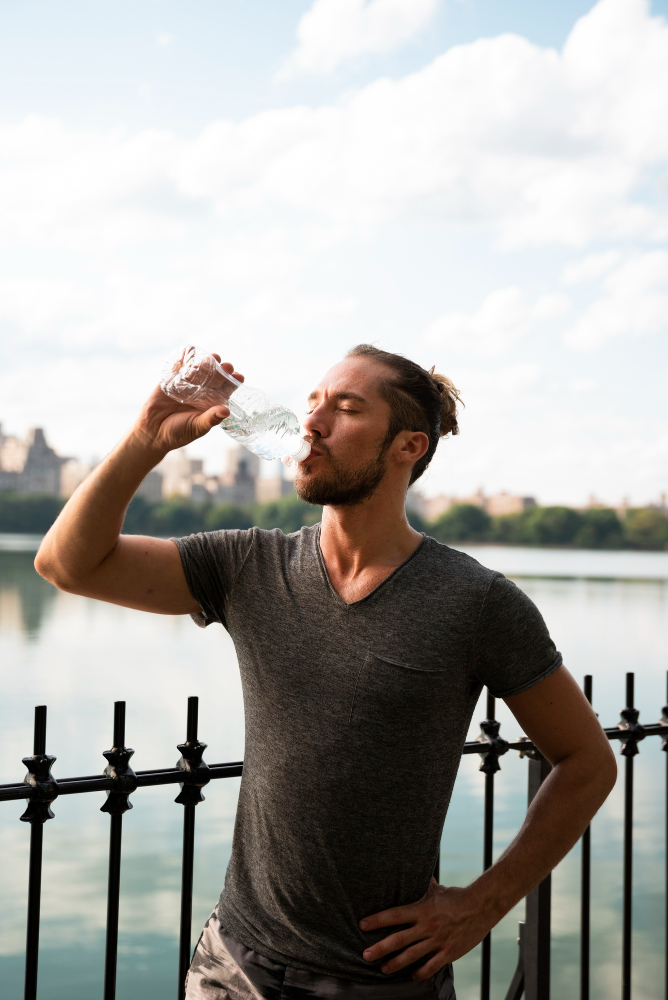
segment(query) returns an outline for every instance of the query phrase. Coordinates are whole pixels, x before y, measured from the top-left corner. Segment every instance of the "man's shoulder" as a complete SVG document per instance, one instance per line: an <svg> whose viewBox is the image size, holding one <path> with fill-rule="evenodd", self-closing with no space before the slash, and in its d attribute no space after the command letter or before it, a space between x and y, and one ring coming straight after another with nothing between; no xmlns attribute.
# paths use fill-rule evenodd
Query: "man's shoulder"
<svg viewBox="0 0 668 1000"><path fill-rule="evenodd" d="M463 584L482 586L486 588L499 573L484 565L475 558L467 553L440 542L431 536L426 535L424 557L427 562L431 564L431 569L452 579L458 580Z"/></svg>

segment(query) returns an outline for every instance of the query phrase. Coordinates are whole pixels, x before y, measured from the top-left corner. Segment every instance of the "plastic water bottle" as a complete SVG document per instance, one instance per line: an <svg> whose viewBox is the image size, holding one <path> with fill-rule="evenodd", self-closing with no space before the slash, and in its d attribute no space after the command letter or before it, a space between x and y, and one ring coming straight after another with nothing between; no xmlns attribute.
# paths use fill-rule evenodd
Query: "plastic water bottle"
<svg viewBox="0 0 668 1000"><path fill-rule="evenodd" d="M161 389L171 398L203 411L219 403L229 408L231 414L220 423L221 428L239 443L257 455L268 460L281 459L287 463L303 461L310 454L311 446L301 437L298 417L291 411L270 399L263 391L240 382L225 371L211 354L193 345L186 345L168 358L164 365L160 381Z"/></svg>

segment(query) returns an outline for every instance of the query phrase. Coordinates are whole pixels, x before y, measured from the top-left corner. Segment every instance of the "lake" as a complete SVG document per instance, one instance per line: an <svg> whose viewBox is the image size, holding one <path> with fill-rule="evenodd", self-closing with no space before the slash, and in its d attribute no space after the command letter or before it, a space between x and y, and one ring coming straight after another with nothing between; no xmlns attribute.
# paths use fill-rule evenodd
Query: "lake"
<svg viewBox="0 0 668 1000"><path fill-rule="evenodd" d="M58 756L53 772L60 777L97 773L106 765L100 753L111 746L114 699L127 701L126 743L135 748L134 768L173 766L185 734L187 696L200 695L200 738L209 744L204 758L211 763L243 758L243 707L234 649L223 628L197 629L188 618L149 615L61 593L36 576L31 563L38 540L24 536L0 536L0 659L3 671L3 696L0 705L0 783L21 780L25 771L20 759L32 751L33 705L48 704L47 751ZM541 609L566 663L580 682L586 672L594 676L594 703L604 725L615 725L623 708L626 670L636 670L636 700L642 722L656 722L665 703L668 660L668 553L598 552L462 546L480 561L513 577ZM109 819L99 811L104 792L56 799L45 833L39 997L43 1000L91 1000L102 996ZM174 804L175 786L138 790L124 821L118 984L118 1000L155 1000L174 995L177 964L182 808ZM663 999L665 757L655 736L642 743L636 769L634 995L649 1000ZM619 784L592 825L592 999L619 995L621 947L622 790ZM0 979L6 1000L22 997L28 865L29 828L18 821L24 803L0 804ZM239 778L211 782L197 811L193 941L218 898L230 851ZM482 854L483 781L477 756L463 759L442 841L441 882L463 885L479 874ZM561 998L577 996L579 932L579 848L575 848L555 872L553 883L553 996ZM495 851L501 852L520 825L526 804L526 762L508 753L497 778ZM517 908L493 931L493 1000L502 1000L516 963ZM457 1000L478 1000L478 949L456 964ZM496 712L507 739L519 733L503 703ZM470 736L485 712L481 701Z"/></svg>

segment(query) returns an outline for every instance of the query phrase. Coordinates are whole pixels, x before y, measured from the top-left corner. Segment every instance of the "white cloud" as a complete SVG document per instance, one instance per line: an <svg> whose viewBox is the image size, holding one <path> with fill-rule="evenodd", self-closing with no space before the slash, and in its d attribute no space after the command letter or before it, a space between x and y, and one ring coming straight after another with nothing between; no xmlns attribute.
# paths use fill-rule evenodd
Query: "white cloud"
<svg viewBox="0 0 668 1000"><path fill-rule="evenodd" d="M425 341L430 344L440 345L482 357L496 357L505 353L533 331L538 325L562 313L568 306L568 300L563 296L552 294L542 296L532 303L528 302L524 293L516 285L507 288L495 290L485 298L476 312L472 313L453 311L443 315L430 324L424 334Z"/></svg>
<svg viewBox="0 0 668 1000"><path fill-rule="evenodd" d="M158 33L156 37L156 45L159 47L167 47L173 44L175 40L175 36L172 34L164 31Z"/></svg>
<svg viewBox="0 0 668 1000"><path fill-rule="evenodd" d="M297 29L298 45L277 76L277 80L286 79L301 73L324 75L330 73L344 61L368 52L375 53L390 51L410 39L430 22L441 0L314 0L312 7L302 16Z"/></svg>
<svg viewBox="0 0 668 1000"><path fill-rule="evenodd" d="M52 342L55 333L62 346L74 351L94 349L99 346L137 352L178 344L187 337L208 345L218 344L221 330L233 330L235 339L262 331L301 331L310 327L321 328L352 315L357 301L351 296L340 298L320 293L304 293L284 281L278 284L267 283L242 296L236 304L216 295L209 282L194 273L151 277L126 267L116 267L103 275L94 290L69 280L15 277L0 279L0 322L20 335L22 344Z"/></svg>
<svg viewBox="0 0 668 1000"><path fill-rule="evenodd" d="M1 241L77 248L125 246L151 239L178 244L199 225L255 219L295 226L327 227L339 237L393 218L493 225L506 246L559 243L579 247L594 239L660 239L668 234L668 211L652 194L652 185L668 160L668 27L661 19L649 18L644 0L602 0L574 28L561 54L510 34L453 47L422 70L398 80L380 79L335 105L268 110L240 122L216 121L192 139L153 129L138 133L79 131L36 117L0 127L3 166L0 175Z"/></svg>
<svg viewBox="0 0 668 1000"><path fill-rule="evenodd" d="M567 264L562 272L562 281L566 284L575 284L593 281L612 269L621 259L623 254L618 250L610 250L605 252L589 254L582 258Z"/></svg>
<svg viewBox="0 0 668 1000"><path fill-rule="evenodd" d="M595 379L588 377L571 380L568 384L569 391L573 393L586 393L592 391L597 384Z"/></svg>
<svg viewBox="0 0 668 1000"><path fill-rule="evenodd" d="M665 332L668 328L668 251L651 251L632 257L610 272L603 282L603 294L588 305L578 320L565 334L564 341L568 346L578 349L591 349L614 337L633 337L646 336Z"/></svg>

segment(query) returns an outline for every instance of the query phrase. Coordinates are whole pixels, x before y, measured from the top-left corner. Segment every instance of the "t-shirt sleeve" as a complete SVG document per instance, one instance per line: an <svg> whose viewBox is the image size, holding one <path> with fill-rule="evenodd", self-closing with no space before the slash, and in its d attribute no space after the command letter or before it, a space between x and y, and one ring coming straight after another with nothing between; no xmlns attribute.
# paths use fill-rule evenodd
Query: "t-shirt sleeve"
<svg viewBox="0 0 668 1000"><path fill-rule="evenodd" d="M529 597L510 580L498 573L493 579L489 587L481 609L473 651L473 674L496 697L504 698L523 692L548 676L562 664L562 657L555 647L541 614Z"/></svg>
<svg viewBox="0 0 668 1000"><path fill-rule="evenodd" d="M198 626L205 627L214 622L225 624L225 606L254 543L256 529L242 530L235 529L199 533L184 537L172 539L178 547L190 593L203 610L191 616Z"/></svg>

